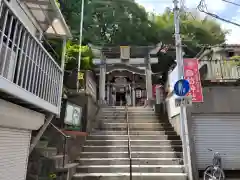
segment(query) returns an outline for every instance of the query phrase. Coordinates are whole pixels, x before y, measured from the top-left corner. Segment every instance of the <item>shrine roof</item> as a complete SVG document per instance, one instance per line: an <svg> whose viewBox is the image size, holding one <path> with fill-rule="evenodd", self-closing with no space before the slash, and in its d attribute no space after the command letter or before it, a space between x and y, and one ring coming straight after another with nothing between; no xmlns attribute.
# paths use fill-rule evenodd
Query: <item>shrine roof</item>
<svg viewBox="0 0 240 180"><path fill-rule="evenodd" d="M150 57L157 57L159 50L160 52L161 46L160 44L156 44L158 45L150 46L129 46L130 48L130 58L143 58L147 56L149 53ZM120 46L109 47L107 46L99 46L89 45L91 48L95 57L99 57L101 56L101 52L106 58L120 58Z"/></svg>

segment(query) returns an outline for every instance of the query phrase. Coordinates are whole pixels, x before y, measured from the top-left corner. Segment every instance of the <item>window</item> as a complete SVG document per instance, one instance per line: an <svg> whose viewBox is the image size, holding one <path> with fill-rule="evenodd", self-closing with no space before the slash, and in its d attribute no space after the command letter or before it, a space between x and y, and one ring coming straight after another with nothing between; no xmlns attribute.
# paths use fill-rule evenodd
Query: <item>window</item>
<svg viewBox="0 0 240 180"><path fill-rule="evenodd" d="M9 11L8 8L5 4L1 4L3 5L1 17L0 15L0 29L1 33L4 33L3 40L4 43L7 43L8 38L7 40L8 34L9 36L10 34L9 39L10 40L7 46L11 48L13 43L14 44L15 44L18 38L19 34L19 30L21 25L20 22L17 26L17 21L18 21L16 17L15 17L11 11L10 9ZM16 31L16 38L14 43L13 40L13 39L15 31L16 27L18 31ZM7 17L5 29L4 32L2 32L4 27L4 22ZM8 10L8 14L7 14L7 10ZM6 17L6 13L7 15Z"/></svg>
<svg viewBox="0 0 240 180"><path fill-rule="evenodd" d="M228 51L226 56L229 57L229 58L234 56L235 54L236 53L232 51Z"/></svg>

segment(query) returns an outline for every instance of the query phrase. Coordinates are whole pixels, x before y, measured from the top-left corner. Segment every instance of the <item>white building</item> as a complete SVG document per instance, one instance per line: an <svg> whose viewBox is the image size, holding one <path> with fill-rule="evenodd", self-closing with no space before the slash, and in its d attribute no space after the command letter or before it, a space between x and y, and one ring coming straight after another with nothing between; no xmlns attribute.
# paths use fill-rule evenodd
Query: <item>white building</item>
<svg viewBox="0 0 240 180"><path fill-rule="evenodd" d="M187 122L191 153L191 158L193 170L194 178L199 179L198 175L201 175L203 170L212 163L213 154L207 150L212 149L218 152L222 155L223 170L228 170L228 173L240 170L240 140L240 135L239 131L240 127L240 110L239 101L240 85L239 81L240 77L239 60L237 57L239 54L239 45L224 45L209 48L204 50L198 54L199 68L201 79L203 98L203 102L196 102L190 107L186 107L187 115ZM172 91L177 78L177 68L169 73L167 87L169 94L166 101L168 111L169 119L176 132L181 135L180 107L175 107L175 96ZM239 178L238 173L236 178Z"/></svg>
<svg viewBox="0 0 240 180"><path fill-rule="evenodd" d="M57 5L55 0L1 0L0 11L0 117L0 179L3 180L9 179L14 180L24 180L26 177L26 172L29 153L34 147L40 137L37 136L32 142L32 146L30 145L31 137L31 132L40 128L44 129L55 115L59 115L60 112L64 63L65 47L66 39L71 38L71 34ZM51 37L63 38L63 49L61 66L58 65L41 43L42 37Z"/></svg>

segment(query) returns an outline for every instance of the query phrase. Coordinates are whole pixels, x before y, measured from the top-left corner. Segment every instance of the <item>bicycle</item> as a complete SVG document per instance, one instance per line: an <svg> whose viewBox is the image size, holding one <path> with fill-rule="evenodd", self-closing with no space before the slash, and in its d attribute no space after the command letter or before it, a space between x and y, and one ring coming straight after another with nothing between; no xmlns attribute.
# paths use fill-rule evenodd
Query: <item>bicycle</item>
<svg viewBox="0 0 240 180"><path fill-rule="evenodd" d="M222 160L221 156L219 152L214 152L213 155L212 165L209 165L204 171L204 180L225 180L225 174L222 168ZM212 152L213 150L211 149L207 149Z"/></svg>

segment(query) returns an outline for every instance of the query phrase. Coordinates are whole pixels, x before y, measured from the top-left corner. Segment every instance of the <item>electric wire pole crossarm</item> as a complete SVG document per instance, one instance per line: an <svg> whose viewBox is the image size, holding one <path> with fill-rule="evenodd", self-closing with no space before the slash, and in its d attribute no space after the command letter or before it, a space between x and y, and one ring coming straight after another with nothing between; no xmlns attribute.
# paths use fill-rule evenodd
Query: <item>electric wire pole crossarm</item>
<svg viewBox="0 0 240 180"><path fill-rule="evenodd" d="M181 132L181 137L183 144L183 156L185 168L188 174L189 180L193 180L192 168L191 161L190 150L189 145L188 128L187 124L186 107L182 105L180 107L180 112ZM182 46L180 34L180 17L178 3L179 3L178 0L173 0L174 6L174 10L173 8L174 14L175 36L176 56L176 57L178 69L178 79L184 79L184 68L183 61Z"/></svg>

